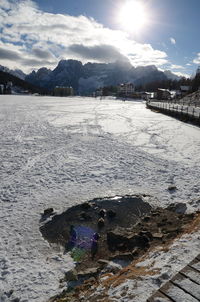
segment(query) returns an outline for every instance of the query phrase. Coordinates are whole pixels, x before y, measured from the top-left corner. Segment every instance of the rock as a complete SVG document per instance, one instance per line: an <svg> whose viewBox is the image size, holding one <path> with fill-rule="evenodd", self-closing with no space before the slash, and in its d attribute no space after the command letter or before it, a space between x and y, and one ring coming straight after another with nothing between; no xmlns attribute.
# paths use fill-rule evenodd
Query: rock
<svg viewBox="0 0 200 302"><path fill-rule="evenodd" d="M103 218L104 218L106 214L106 210L105 209L101 209L99 212L99 216Z"/></svg>
<svg viewBox="0 0 200 302"><path fill-rule="evenodd" d="M91 208L91 204L88 202L84 202L86 203L81 204L81 208L85 210L87 210Z"/></svg>
<svg viewBox="0 0 200 302"><path fill-rule="evenodd" d="M142 249L149 248L150 246L149 242L149 238L145 235L136 235L134 239L133 237L133 242L135 242L135 246L140 247Z"/></svg>
<svg viewBox="0 0 200 302"><path fill-rule="evenodd" d="M145 216L144 218L143 216L143 221L147 222L150 221L151 217L149 216Z"/></svg>
<svg viewBox="0 0 200 302"><path fill-rule="evenodd" d="M134 257L137 257L139 254L139 249L138 248L134 248L131 253L132 253L133 258Z"/></svg>
<svg viewBox="0 0 200 302"><path fill-rule="evenodd" d="M162 240L164 236L162 233L153 233L153 239Z"/></svg>
<svg viewBox="0 0 200 302"><path fill-rule="evenodd" d="M71 270L65 273L65 280L68 281L77 281L78 280L77 271L74 269Z"/></svg>
<svg viewBox="0 0 200 302"><path fill-rule="evenodd" d="M143 235L146 236L151 242L153 240L153 236L151 232L147 231L144 231L144 230L138 233L140 234L138 235L143 236Z"/></svg>
<svg viewBox="0 0 200 302"><path fill-rule="evenodd" d="M97 261L100 265L100 266L104 266L108 265L109 261L108 260L100 259Z"/></svg>
<svg viewBox="0 0 200 302"><path fill-rule="evenodd" d="M108 258L111 260L121 260L128 261L132 261L134 258L132 253L128 252L129 253L122 253L116 254Z"/></svg>
<svg viewBox="0 0 200 302"><path fill-rule="evenodd" d="M83 211L80 215L81 220L91 220L92 219L90 215L84 212Z"/></svg>
<svg viewBox="0 0 200 302"><path fill-rule="evenodd" d="M96 276L99 272L99 268L97 267L92 267L94 268L90 268L83 271L80 271L78 274L78 278L87 278Z"/></svg>
<svg viewBox="0 0 200 302"><path fill-rule="evenodd" d="M129 233L125 232L122 228L122 230L118 228L119 229L116 229L107 233L107 240L108 246L111 251L118 250L122 246L125 248L123 249L131 250L136 247L143 248L141 249L148 248L149 246L149 238L145 235L141 235L130 232Z"/></svg>
<svg viewBox="0 0 200 302"><path fill-rule="evenodd" d="M87 285L91 285L89 286L93 285L96 281L95 277L90 277L90 278L84 281L84 285L89 284Z"/></svg>
<svg viewBox="0 0 200 302"><path fill-rule="evenodd" d="M10 291L6 292L5 291L5 295L9 298L11 297L14 291L11 289Z"/></svg>
<svg viewBox="0 0 200 302"><path fill-rule="evenodd" d="M46 210L45 208L43 215L45 216L49 215L49 216L53 214L54 210L53 208L47 208Z"/></svg>
<svg viewBox="0 0 200 302"><path fill-rule="evenodd" d="M164 273L159 277L164 280L169 280L170 278L169 274L168 273Z"/></svg>
<svg viewBox="0 0 200 302"><path fill-rule="evenodd" d="M98 221L98 227L101 228L105 225L105 222L103 218L101 217Z"/></svg>
<svg viewBox="0 0 200 302"><path fill-rule="evenodd" d="M153 217L161 215L160 214L160 212L158 211L152 211L151 214Z"/></svg>
<svg viewBox="0 0 200 302"><path fill-rule="evenodd" d="M185 213L187 209L187 205L184 203L174 203L170 204L167 208L167 210L174 212L178 214L183 214Z"/></svg>
<svg viewBox="0 0 200 302"><path fill-rule="evenodd" d="M118 264L111 261L110 261L106 267L102 270L102 273L112 273L116 274L118 272L122 269L122 266Z"/></svg>
<svg viewBox="0 0 200 302"><path fill-rule="evenodd" d="M169 191L173 191L177 190L177 187L174 185L170 185L168 188Z"/></svg>
<svg viewBox="0 0 200 302"><path fill-rule="evenodd" d="M108 210L107 212L107 216L110 218L112 218L116 217L116 212L112 210Z"/></svg>
<svg viewBox="0 0 200 302"><path fill-rule="evenodd" d="M190 219L192 219L196 216L195 213L189 213L188 215L187 213L187 218Z"/></svg>
<svg viewBox="0 0 200 302"><path fill-rule="evenodd" d="M165 226L166 224L166 222L158 222L157 224L157 228L158 226L159 228Z"/></svg>
<svg viewBox="0 0 200 302"><path fill-rule="evenodd" d="M128 240L125 234L120 229L116 229L107 233L107 242L108 246L111 251L118 250L120 246L125 246L126 249L127 247L127 242Z"/></svg>
<svg viewBox="0 0 200 302"><path fill-rule="evenodd" d="M165 233L177 233L178 234L181 230L181 228L180 227L172 226L170 227L169 227L165 229Z"/></svg>

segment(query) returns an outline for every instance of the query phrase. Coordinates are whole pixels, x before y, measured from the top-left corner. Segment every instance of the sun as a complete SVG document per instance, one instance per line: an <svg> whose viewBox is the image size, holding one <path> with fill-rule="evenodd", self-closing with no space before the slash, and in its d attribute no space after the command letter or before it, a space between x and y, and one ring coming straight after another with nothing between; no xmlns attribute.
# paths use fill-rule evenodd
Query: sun
<svg viewBox="0 0 200 302"><path fill-rule="evenodd" d="M122 7L119 14L119 21L123 28L129 31L137 32L141 30L147 22L147 16L144 5L140 2L136 0L130 0L126 2Z"/></svg>

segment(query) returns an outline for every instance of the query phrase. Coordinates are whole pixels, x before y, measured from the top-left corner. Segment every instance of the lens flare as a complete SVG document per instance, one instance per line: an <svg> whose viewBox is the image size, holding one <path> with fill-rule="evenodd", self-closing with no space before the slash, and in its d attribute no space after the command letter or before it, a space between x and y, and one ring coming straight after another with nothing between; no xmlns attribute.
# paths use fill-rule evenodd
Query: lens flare
<svg viewBox="0 0 200 302"><path fill-rule="evenodd" d="M92 229L88 227L84 226L73 226L73 224L70 228L70 236L69 241L67 244L66 249L71 251L71 255L74 260L74 261L78 262L82 261L86 254L90 254L92 258L93 259L98 249L98 243L99 235Z"/></svg>

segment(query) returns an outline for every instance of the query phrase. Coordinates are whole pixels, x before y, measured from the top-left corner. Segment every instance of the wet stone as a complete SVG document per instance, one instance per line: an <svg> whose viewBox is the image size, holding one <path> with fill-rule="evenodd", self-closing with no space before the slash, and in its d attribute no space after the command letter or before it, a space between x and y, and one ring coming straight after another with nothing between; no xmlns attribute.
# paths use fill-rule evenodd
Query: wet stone
<svg viewBox="0 0 200 302"><path fill-rule="evenodd" d="M90 268L83 271L81 271L78 273L78 277L81 278L87 278L95 276L98 274L99 268L97 267L92 267L94 268Z"/></svg>
<svg viewBox="0 0 200 302"><path fill-rule="evenodd" d="M65 280L68 281L77 281L78 280L77 271L74 269L71 270L65 273Z"/></svg>
<svg viewBox="0 0 200 302"><path fill-rule="evenodd" d="M98 227L100 228L104 227L105 223L104 219L101 217L98 221Z"/></svg>
<svg viewBox="0 0 200 302"><path fill-rule="evenodd" d="M162 240L164 236L162 233L154 233L153 235L153 239L155 239Z"/></svg>
<svg viewBox="0 0 200 302"><path fill-rule="evenodd" d="M88 213L84 212L83 211L80 215L80 219L83 220L88 220L93 219L91 217Z"/></svg>
<svg viewBox="0 0 200 302"><path fill-rule="evenodd" d="M177 190L177 187L174 185L170 185L168 188L169 191L173 191Z"/></svg>
<svg viewBox="0 0 200 302"><path fill-rule="evenodd" d="M133 255L130 251L129 253L121 253L115 254L108 259L112 260L121 260L130 261L134 259Z"/></svg>
<svg viewBox="0 0 200 302"><path fill-rule="evenodd" d="M174 212L178 214L183 214L185 213L187 209L187 205L184 203L174 203L170 204L167 208L168 210Z"/></svg>
<svg viewBox="0 0 200 302"><path fill-rule="evenodd" d="M91 208L91 204L88 202L86 202L82 204L81 207L82 209L87 210Z"/></svg>
<svg viewBox="0 0 200 302"><path fill-rule="evenodd" d="M114 210L109 210L107 213L108 217L113 218L116 216L116 212L112 211Z"/></svg>
<svg viewBox="0 0 200 302"><path fill-rule="evenodd" d="M46 216L52 215L54 213L54 209L52 208L48 208L44 210L43 215Z"/></svg>
<svg viewBox="0 0 200 302"><path fill-rule="evenodd" d="M99 216L103 218L106 216L106 210L105 209L101 209L99 212Z"/></svg>

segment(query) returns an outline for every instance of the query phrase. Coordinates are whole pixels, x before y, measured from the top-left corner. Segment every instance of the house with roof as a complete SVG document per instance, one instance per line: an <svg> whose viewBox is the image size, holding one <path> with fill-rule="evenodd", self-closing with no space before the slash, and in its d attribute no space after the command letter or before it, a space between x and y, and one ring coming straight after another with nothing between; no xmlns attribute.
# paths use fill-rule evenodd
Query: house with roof
<svg viewBox="0 0 200 302"><path fill-rule="evenodd" d="M123 83L119 85L118 84L117 90L119 95L122 96L130 97L134 94L135 90L135 87L133 83Z"/></svg>
<svg viewBox="0 0 200 302"><path fill-rule="evenodd" d="M158 88L156 92L156 96L158 100L167 100L171 99L171 91L168 89L166 89Z"/></svg>

